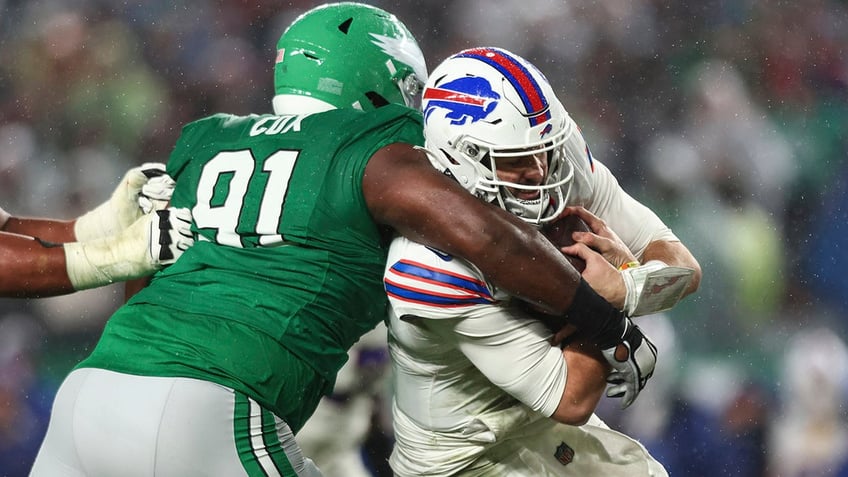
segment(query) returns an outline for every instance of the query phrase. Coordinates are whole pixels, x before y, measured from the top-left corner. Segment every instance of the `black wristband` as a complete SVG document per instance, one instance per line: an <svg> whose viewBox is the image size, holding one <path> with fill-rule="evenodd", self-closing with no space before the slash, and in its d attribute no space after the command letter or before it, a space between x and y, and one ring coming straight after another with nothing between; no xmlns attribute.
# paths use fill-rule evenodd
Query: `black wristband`
<svg viewBox="0 0 848 477"><path fill-rule="evenodd" d="M619 343L626 329L627 324L624 312L616 308L596 292L591 287L585 280L581 278L571 305L564 315L558 317L560 327L570 324L576 326L583 336L588 336L603 349L611 348Z"/></svg>

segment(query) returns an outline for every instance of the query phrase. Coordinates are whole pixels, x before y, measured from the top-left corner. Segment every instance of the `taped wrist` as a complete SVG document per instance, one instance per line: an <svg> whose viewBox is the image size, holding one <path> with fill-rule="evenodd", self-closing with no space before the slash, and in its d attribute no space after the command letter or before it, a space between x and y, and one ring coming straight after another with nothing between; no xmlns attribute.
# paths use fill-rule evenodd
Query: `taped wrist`
<svg viewBox="0 0 848 477"><path fill-rule="evenodd" d="M658 260L652 260L636 268L629 268L621 272L625 285L626 291L624 311L630 317L640 316L664 311L676 305L685 293L693 278L694 270L686 267L669 266Z"/></svg>
<svg viewBox="0 0 848 477"><path fill-rule="evenodd" d="M82 290L145 276L155 271L157 267L154 261L150 258L148 249L149 231L149 221L140 219L119 235L83 242L72 242L64 245L67 276L76 290Z"/></svg>
<svg viewBox="0 0 848 477"><path fill-rule="evenodd" d="M615 346L619 343L627 328L627 321L623 312L613 306L593 289L582 277L571 305L564 315L560 316L560 327L570 324L576 326L581 334L589 337L603 349Z"/></svg>
<svg viewBox="0 0 848 477"><path fill-rule="evenodd" d="M107 202L77 218L74 227L74 233L77 241L85 241L110 236L120 229L110 202Z"/></svg>
<svg viewBox="0 0 848 477"><path fill-rule="evenodd" d="M141 167L131 169L127 172L108 200L77 219L74 228L75 235L77 243L116 235L132 224L143 215L138 202L139 193L144 185L148 180L148 176Z"/></svg>
<svg viewBox="0 0 848 477"><path fill-rule="evenodd" d="M628 316L632 316L638 305L640 296L642 292L648 274L654 271L667 267L664 262L657 260L653 260L638 266L629 267L621 271L622 277L624 281L626 292L624 307L624 311Z"/></svg>

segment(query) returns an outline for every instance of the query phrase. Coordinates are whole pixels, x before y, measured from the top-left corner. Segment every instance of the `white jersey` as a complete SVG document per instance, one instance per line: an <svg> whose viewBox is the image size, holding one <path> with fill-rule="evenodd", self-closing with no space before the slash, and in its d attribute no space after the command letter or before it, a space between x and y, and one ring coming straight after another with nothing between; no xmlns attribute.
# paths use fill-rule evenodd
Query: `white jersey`
<svg viewBox="0 0 848 477"><path fill-rule="evenodd" d="M544 475L548 472L563 476L590 468L601 472L594 475L666 475L664 470L639 443L606 427L597 417L581 428L559 424L547 418L556 410L565 387L568 370L559 348L550 346L550 331L541 323L526 316L521 309L511 305L509 297L493 287L473 264L398 236L390 247L384 281L390 303L389 324L389 348L392 358L394 389L393 415L396 444L389 463L399 477L411 475ZM653 240L678 240L654 213L624 192L607 168L591 157L580 134L572 135L569 151L582 151L583 162L575 165L575 175L568 205L582 205L606 221L638 257ZM539 433L555 441L563 433L572 435L571 442L557 442L555 448L529 450L552 467L512 470L486 460L508 448L516 438L526 444L529 434L540 438ZM597 449L607 447L624 460Z"/></svg>
<svg viewBox="0 0 848 477"><path fill-rule="evenodd" d="M385 285L391 301L389 320L389 348L392 358L394 387L393 418L396 443L390 461L396 476L511 475L581 475L590 468L594 475L663 476L663 469L638 442L609 429L597 417L581 428L560 424L548 418L560 403L568 372L560 348L549 345L551 334L543 324L524 315L521 309L510 305L509 298L487 284L475 266L404 238L396 238L390 249ZM512 459L514 447L524 449L521 459ZM527 469L527 459L539 461Z"/></svg>
<svg viewBox="0 0 848 477"><path fill-rule="evenodd" d="M565 385L566 369L560 350L549 343L550 333L540 322L522 316L520 311L509 307L508 297L495 291L473 265L403 238L397 238L390 248L385 284L392 304L389 319L389 350L392 357L394 392L393 414L396 443L390 462L396 475L450 475L466 466L506 432L551 415L557 407Z"/></svg>

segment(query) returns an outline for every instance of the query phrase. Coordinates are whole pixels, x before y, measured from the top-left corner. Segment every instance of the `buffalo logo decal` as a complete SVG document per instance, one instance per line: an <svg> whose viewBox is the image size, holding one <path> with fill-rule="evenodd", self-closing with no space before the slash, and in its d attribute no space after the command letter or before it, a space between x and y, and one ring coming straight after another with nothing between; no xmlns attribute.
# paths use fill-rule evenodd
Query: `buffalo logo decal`
<svg viewBox="0 0 848 477"><path fill-rule="evenodd" d="M425 123L430 115L438 109L448 110L445 117L451 120L451 125L464 125L468 121L475 122L486 118L497 106L500 95L494 91L489 82L483 78L470 76L456 79L445 83L436 88L427 88L423 94Z"/></svg>

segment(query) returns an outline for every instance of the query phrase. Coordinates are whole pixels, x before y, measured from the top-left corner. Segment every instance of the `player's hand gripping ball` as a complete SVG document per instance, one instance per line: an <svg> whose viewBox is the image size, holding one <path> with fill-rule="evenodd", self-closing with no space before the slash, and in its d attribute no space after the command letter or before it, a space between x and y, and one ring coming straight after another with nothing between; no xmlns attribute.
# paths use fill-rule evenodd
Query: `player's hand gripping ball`
<svg viewBox="0 0 848 477"><path fill-rule="evenodd" d="M569 246L575 243L572 237L572 233L578 231L591 232L590 228L581 218L572 214L563 216L554 222L549 224L542 229L542 233L558 248ZM586 264L584 260L577 256L566 254L566 257L578 272L582 273L585 268Z"/></svg>

